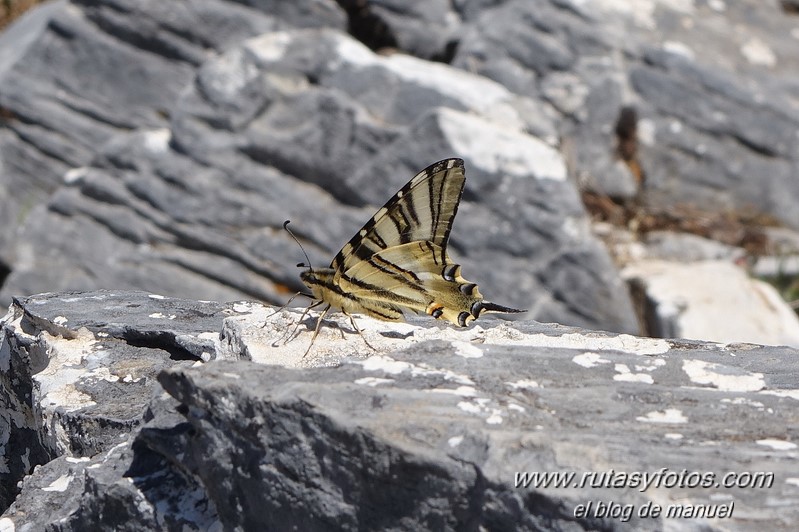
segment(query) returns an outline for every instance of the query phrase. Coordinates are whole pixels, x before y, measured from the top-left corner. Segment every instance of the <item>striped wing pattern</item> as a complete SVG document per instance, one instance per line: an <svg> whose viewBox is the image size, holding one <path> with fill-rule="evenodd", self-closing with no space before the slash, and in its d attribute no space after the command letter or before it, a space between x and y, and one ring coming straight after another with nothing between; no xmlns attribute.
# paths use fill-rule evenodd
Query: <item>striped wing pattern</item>
<svg viewBox="0 0 799 532"><path fill-rule="evenodd" d="M418 313L423 312L461 326L478 317L483 310L484 302L476 285L465 280L460 274L460 266L450 263L443 249L429 242L412 242L384 250L373 255L369 260L358 263L338 278L338 285L343 291L356 297L373 316L392 320L401 320L403 308Z"/></svg>
<svg viewBox="0 0 799 532"><path fill-rule="evenodd" d="M414 241L428 241L438 246L445 252L452 225L465 184L464 165L462 160L453 158L440 161L421 171L388 201L356 235L339 251L330 266L333 270L346 271L361 261L367 260L374 254L384 249Z"/></svg>
<svg viewBox="0 0 799 532"><path fill-rule="evenodd" d="M484 312L523 312L485 301L474 283L468 281L461 276L461 267L451 262L447 254L447 243L465 183L463 160L454 158L440 161L420 172L387 202L373 217L338 253L328 268L306 270L301 275L303 282L311 289L316 301L329 304L325 312L332 306L342 309L346 314L361 313L383 320L398 321L403 318L403 311L428 314L437 319L444 319L456 325L465 326Z"/></svg>

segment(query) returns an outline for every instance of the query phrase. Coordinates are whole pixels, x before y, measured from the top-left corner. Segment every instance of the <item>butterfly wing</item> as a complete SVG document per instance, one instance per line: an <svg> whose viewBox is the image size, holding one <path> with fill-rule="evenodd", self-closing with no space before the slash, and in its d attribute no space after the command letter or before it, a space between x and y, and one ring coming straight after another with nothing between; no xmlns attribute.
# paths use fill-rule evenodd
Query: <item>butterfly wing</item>
<svg viewBox="0 0 799 532"><path fill-rule="evenodd" d="M385 249L416 241L427 241L438 247L442 255L436 258L443 263L448 239L465 183L463 159L452 158L440 161L421 171L388 201L340 251L329 266L338 272L344 272Z"/></svg>
<svg viewBox="0 0 799 532"><path fill-rule="evenodd" d="M429 241L418 241L399 245L374 253L369 259L360 262L337 277L337 283L340 288L353 296L366 308L372 308L392 314L405 309L418 313L424 312L438 319L443 319L463 327L486 311L507 312L522 312L517 310L484 301L476 284L468 281L461 276L461 267L449 260L445 250Z"/></svg>
<svg viewBox="0 0 799 532"><path fill-rule="evenodd" d="M484 312L522 312L484 301L476 285L460 276L460 266L451 262L447 254L447 243L465 183L464 166L462 159L453 158L440 161L421 171L387 202L372 218L336 255L329 268L310 270L303 273L303 281L312 291L315 298L342 309L345 313L364 313L383 320L396 321L402 319L402 310L428 314L438 319L444 319L456 325L465 326Z"/></svg>

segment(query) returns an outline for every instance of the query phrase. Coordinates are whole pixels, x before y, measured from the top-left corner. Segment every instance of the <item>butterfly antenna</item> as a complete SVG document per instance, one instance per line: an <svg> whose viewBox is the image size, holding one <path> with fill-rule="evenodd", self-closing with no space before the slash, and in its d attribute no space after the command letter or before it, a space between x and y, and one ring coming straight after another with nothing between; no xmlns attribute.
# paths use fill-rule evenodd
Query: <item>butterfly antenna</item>
<svg viewBox="0 0 799 532"><path fill-rule="evenodd" d="M313 269L309 258L303 247L298 239L292 231L288 227L290 220L286 220L283 225L283 227L295 241L297 243L306 259L307 263L301 263L297 267L305 267L307 265L308 268Z"/></svg>

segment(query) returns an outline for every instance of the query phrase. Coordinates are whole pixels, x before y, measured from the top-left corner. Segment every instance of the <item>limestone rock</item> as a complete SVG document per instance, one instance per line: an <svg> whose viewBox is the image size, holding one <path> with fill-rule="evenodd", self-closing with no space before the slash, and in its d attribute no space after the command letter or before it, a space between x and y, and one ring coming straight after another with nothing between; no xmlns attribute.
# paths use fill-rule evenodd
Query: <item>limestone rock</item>
<svg viewBox="0 0 799 532"><path fill-rule="evenodd" d="M68 452L31 471L21 484L21 492L0 520L3 527L73 530L98 529L370 529L580 529L787 530L784 524L796 522L799 467L793 457L797 436L797 354L796 349L639 338L529 322L479 321L463 331L420 319L395 329L367 318L357 318L373 351L334 314L308 358L299 358L312 334L310 318L285 345L274 336L300 317L296 310L279 313L243 302L226 306L171 299L154 299L144 292L43 295L16 302L16 312L3 320L3 352L20 359L28 352L20 340L32 336L54 345L64 341L45 331L66 333L81 322L92 335L111 330L104 322L154 330L162 323L161 340L178 331L223 328L210 363L174 362L154 380L147 379L153 397L141 407L143 425L119 428L118 438L89 457L70 457ZM568 489L534 484L533 473L575 473ZM732 511L729 518L666 518L664 513L701 507L706 511ZM126 353L130 362L148 350L119 341L91 352ZM46 369L62 373L73 367L54 357ZM656 505L663 509L661 517L638 517L638 512ZM89 318L91 310L111 313L113 319ZM77 298L74 315L62 306L68 298ZM175 314L175 319L146 317L159 312ZM107 402L128 403L123 394ZM281 360L285 348L297 354Z"/></svg>
<svg viewBox="0 0 799 532"><path fill-rule="evenodd" d="M9 303L13 295L65 289L138 288L168 295L223 300L252 297L278 304L298 283L293 270L297 249L278 229L285 218L301 219L313 259L325 263L383 201L420 168L438 158L460 155L467 160L469 176L463 211L471 211L469 228L462 214L453 237L453 248L488 293L531 311L532 318L617 331L637 330L626 288L597 241L586 230L574 182L619 197L637 197L660 209L689 202L711 209L754 208L795 227L797 151L796 62L788 6L755 2L599 2L591 4L560 0L537 2L346 2L321 1L240 3L223 0L202 0L183 5L125 0L52 2L28 13L0 37L0 100L5 128L0 133L0 223L14 229L0 234L0 302Z"/></svg>
<svg viewBox="0 0 799 532"><path fill-rule="evenodd" d="M146 406L151 399L159 372L169 367L186 366L220 356L218 326L224 316L237 313L231 305L173 299L155 294L125 291L100 291L96 292L48 294L16 299L0 326L0 368L3 376L0 391L3 408L2 425L2 458L5 468L0 474L0 503L6 506L12 501L16 483L37 464L42 464L59 455L78 458L93 456L116 445L120 437L139 425Z"/></svg>
<svg viewBox="0 0 799 532"><path fill-rule="evenodd" d="M799 318L780 296L774 287L760 280L750 278L744 270L730 262L708 260L684 264L666 261L644 260L626 266L623 273L638 295L644 320L651 335L659 337L700 339L725 343L745 342L799 347Z"/></svg>
<svg viewBox="0 0 799 532"><path fill-rule="evenodd" d="M5 64L1 101L11 116L4 158L26 162L9 175L8 191L37 182L28 201L4 194L3 219L22 226L18 239L0 245L0 259L10 273L0 293L0 299L49 289L142 288L158 293L223 300L248 296L278 303L298 283L290 266L296 250L278 230L283 219L301 217L315 258L325 262L381 202L416 171L436 158L462 154L472 170L465 202L474 204L471 232L456 233L452 242L467 270L482 275L482 288L540 319L628 332L638 329L625 290L605 252L584 228L585 218L571 182L563 180L565 163L553 146L557 141L556 113L550 105L479 76L401 54L378 56L343 34L345 10L330 2L300 3L294 8L258 6L209 0L178 8L127 2L60 3L32 12L4 36L14 51ZM368 7L395 34L399 47L429 57L445 57L460 36L459 23L471 21L481 6L417 5L406 7L384 3ZM444 18L449 29L425 44L417 38ZM83 72L80 66L94 61L88 53L101 54L106 68ZM54 49L60 55L55 70L39 67ZM59 80L82 79L95 93ZM372 179L389 167L391 179ZM493 246L480 247L487 235Z"/></svg>
<svg viewBox="0 0 799 532"><path fill-rule="evenodd" d="M661 208L688 203L709 210L744 209L753 207L776 217L789 227L799 228L799 208L794 200L799 186L794 178L799 164L799 110L795 77L799 64L795 50L795 19L784 14L777 2L766 5L753 0L731 2L613 1L581 2L571 1L528 2L516 0L470 10L452 64L495 80L515 92L552 105L563 119L560 130L564 149L573 155L574 172L588 188L616 196L631 197L642 191L650 207ZM625 147L617 126L629 109L634 111L635 146ZM637 176L617 163L624 157L641 171Z"/></svg>

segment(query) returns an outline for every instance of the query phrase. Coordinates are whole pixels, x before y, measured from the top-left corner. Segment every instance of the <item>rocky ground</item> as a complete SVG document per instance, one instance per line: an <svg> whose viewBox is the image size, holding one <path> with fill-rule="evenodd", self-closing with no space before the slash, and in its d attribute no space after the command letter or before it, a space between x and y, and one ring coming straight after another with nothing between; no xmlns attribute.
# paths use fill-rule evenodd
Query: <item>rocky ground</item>
<svg viewBox="0 0 799 532"><path fill-rule="evenodd" d="M178 528L221 529L274 527L376 529L787 529L796 518L796 350L740 343L799 346L799 319L783 298L799 298L799 60L797 2L701 0L521 0L405 1L57 0L33 8L0 33L0 305L11 309L1 326L0 501L7 508L0 529ZM306 359L310 320L290 339L300 313L290 309L274 314L254 301L281 305L301 286L295 264L304 257L281 225L288 218L315 265L324 265L379 207L423 166L454 155L466 161L467 185L451 237L450 252L490 300L530 311L516 323L482 320L464 332L412 320L409 324L361 323L372 351L344 320L325 328ZM657 471L773 471L774 484L765 488L517 488L515 471ZM632 507L705 504L716 509L734 503L733 519L601 518L602 502L621 502ZM642 339L634 334L710 341Z"/></svg>
<svg viewBox="0 0 799 532"><path fill-rule="evenodd" d="M0 521L4 530L170 529L257 530L791 530L799 516L799 467L795 461L798 420L797 353L796 349L641 338L545 324L482 319L469 329L458 330L421 318L398 328L366 318L357 320L373 349L369 349L343 316L332 316L308 356L303 358L315 320L308 318L290 338L300 312L275 310L246 302L223 304L176 299L143 292L98 292L45 294L17 300L0 324L3 411L8 435L3 451L2 488L7 509ZM530 474L575 472L566 487L536 485Z"/></svg>
<svg viewBox="0 0 799 532"><path fill-rule="evenodd" d="M656 293L648 293L649 309L638 309L605 244L595 236L581 200L587 192L620 204L631 201L656 218L692 204L702 214L684 229L705 234L702 217L724 212L734 222L750 214L796 232L799 128L795 10L785 3L649 0L628 4L613 1L393 2L308 1L251 5L225 0L200 0L184 3L61 0L33 9L0 35L0 118L5 126L0 132L0 224L13 229L0 233L0 303L8 305L12 296L67 289L143 289L173 296L219 300L247 298L282 304L297 287L298 250L280 225L291 218L315 264L325 264L374 211L417 171L441 157L464 157L468 183L452 236L452 252L491 298L529 311L530 319L619 332L642 332L637 314L659 312ZM796 237L792 246L761 246L761 252L781 259L799 254ZM775 337L750 339L778 344L799 334L796 321ZM722 231L726 243L745 247L750 232Z"/></svg>

